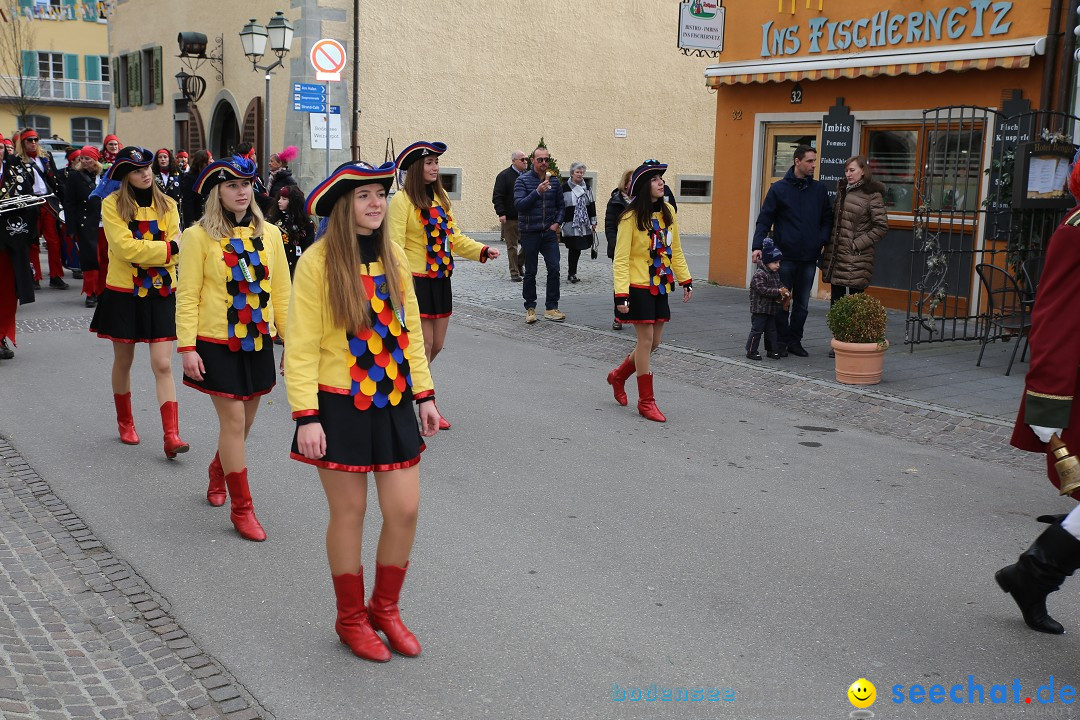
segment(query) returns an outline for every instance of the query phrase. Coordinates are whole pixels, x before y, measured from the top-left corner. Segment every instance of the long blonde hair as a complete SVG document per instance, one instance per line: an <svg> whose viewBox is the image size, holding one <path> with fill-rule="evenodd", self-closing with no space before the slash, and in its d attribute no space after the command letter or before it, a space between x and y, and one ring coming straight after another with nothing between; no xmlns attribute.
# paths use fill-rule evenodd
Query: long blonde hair
<svg viewBox="0 0 1080 720"><path fill-rule="evenodd" d="M430 208L433 200L428 196L427 185L431 186L435 196L439 201L440 206L449 212L451 207L450 201L441 181L441 175L432 183L425 183L423 170L424 156L412 163L410 170L406 171L405 179L402 188L415 207L422 209Z"/></svg>
<svg viewBox="0 0 1080 720"><path fill-rule="evenodd" d="M209 192L205 204L203 216L196 222L211 238L228 238L233 236L234 229L237 225L235 215L226 210L221 201L219 191L219 185L215 185ZM252 227L254 236L261 236L263 232L264 217L254 197L254 189L252 186L252 196L249 209L253 217Z"/></svg>
<svg viewBox="0 0 1080 720"><path fill-rule="evenodd" d="M134 189L130 181L131 172L129 172L122 177L120 191L118 192L116 204L118 214L125 223L129 223L134 220L138 208L138 204L135 198ZM151 181L152 199L152 205L159 218L164 219L169 212L170 206L175 209L175 201L164 194L156 182Z"/></svg>
<svg viewBox="0 0 1080 720"><path fill-rule="evenodd" d="M355 335L371 327L370 302L361 280L362 261L354 215L353 192L349 191L339 198L330 213L326 232L319 241L325 244L325 278L331 315L336 323ZM404 308L404 299L401 276L407 269L397 258L394 245L385 230L385 217L384 224L376 231L378 255L383 265L390 298L395 309Z"/></svg>

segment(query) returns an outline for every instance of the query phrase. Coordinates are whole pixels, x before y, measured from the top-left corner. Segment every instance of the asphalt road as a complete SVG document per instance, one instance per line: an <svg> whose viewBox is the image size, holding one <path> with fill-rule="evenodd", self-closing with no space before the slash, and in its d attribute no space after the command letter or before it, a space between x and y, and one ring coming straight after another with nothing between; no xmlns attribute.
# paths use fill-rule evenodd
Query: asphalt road
<svg viewBox="0 0 1080 720"><path fill-rule="evenodd" d="M243 541L233 532L225 509L205 504L206 466L213 456L217 425L209 398L180 386L181 433L193 450L172 463L164 458L146 348L137 353L134 401L141 446L121 446L116 436L108 378L112 347L84 330L89 317L72 291L42 291L40 301L19 312L35 331L21 333L17 359L0 363L0 429L107 547L171 602L172 613L200 647L220 661L279 719L396 718L844 718L852 711L845 689L861 676L877 684L876 718L1074 717L1069 706L1023 703L1043 683L1077 685L1080 624L1075 582L1050 599L1051 613L1075 632L1056 638L1030 632L991 578L1041 531L1033 516L1070 509L1044 482L998 463L981 462L831 422L772 404L767 381L753 401L665 377L658 357L657 397L670 422L656 425L615 404L603 377L613 364L452 323L446 349L433 366L440 408L454 427L431 440L422 464L421 525L402 602L406 620L424 645L423 657L373 665L356 659L336 640L332 589L324 555L325 502L312 468L287 459L292 427L282 384L266 398L248 445L254 507L270 538L263 545ZM984 705L893 703L892 686L965 684L971 674L988 692ZM631 701L633 688L647 689L656 687L731 689L730 701ZM991 685L1021 682L1020 704L990 705ZM371 489L365 559L373 566L378 509Z"/></svg>

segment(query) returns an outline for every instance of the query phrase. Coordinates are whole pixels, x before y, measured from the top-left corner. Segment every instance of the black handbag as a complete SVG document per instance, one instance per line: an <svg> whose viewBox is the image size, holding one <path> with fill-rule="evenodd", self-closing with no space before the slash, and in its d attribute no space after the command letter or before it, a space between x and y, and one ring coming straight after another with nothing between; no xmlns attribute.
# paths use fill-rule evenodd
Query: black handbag
<svg viewBox="0 0 1080 720"><path fill-rule="evenodd" d="M598 251L599 243L597 234L596 234L595 229L592 234L593 239L591 249L590 257L594 260L598 258Z"/></svg>

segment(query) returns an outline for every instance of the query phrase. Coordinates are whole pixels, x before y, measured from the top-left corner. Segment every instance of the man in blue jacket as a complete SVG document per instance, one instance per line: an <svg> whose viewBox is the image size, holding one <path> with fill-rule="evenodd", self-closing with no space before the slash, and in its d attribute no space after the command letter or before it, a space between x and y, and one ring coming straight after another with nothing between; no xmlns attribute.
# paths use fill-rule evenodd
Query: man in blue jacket
<svg viewBox="0 0 1080 720"><path fill-rule="evenodd" d="M783 178L770 187L758 216L752 247L752 262L759 262L764 237L770 236L783 255L780 270L781 283L791 291L790 319L785 312L778 315L778 341L783 346L777 349L782 354L788 353L801 357L809 356L802 344L803 331L808 312L808 303L822 249L829 239L833 221L832 207L825 185L813 178L817 157L816 150L806 145L799 145L794 152L794 163Z"/></svg>
<svg viewBox="0 0 1080 720"><path fill-rule="evenodd" d="M548 176L550 153L546 147L537 147L533 154L531 170L524 172L516 179L514 189L514 201L518 214L521 247L525 265L522 290L527 323L532 324L537 321L536 304L536 281L539 254L543 254L547 271L547 277L544 319L561 322L567 317L559 311L560 287L559 267L561 253L557 235L563 212L563 196L558 179Z"/></svg>

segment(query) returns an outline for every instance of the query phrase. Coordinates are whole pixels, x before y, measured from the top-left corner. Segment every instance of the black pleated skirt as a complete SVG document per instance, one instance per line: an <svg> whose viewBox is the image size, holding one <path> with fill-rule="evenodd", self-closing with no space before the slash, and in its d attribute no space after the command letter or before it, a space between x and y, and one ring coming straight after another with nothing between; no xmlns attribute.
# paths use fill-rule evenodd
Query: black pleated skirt
<svg viewBox="0 0 1080 720"><path fill-rule="evenodd" d="M421 453L425 448L413 408L411 392L407 392L398 405L379 408L373 406L363 412L354 405L352 396L319 390L318 394L319 418L326 436L326 455L318 459L306 459L299 451L295 431L290 455L293 459L327 469L358 473L383 472L411 467L419 462Z"/></svg>
<svg viewBox="0 0 1080 720"><path fill-rule="evenodd" d="M100 337L122 343L152 343L176 340L175 309L175 296L171 294L164 296L153 294L140 298L131 293L125 293L106 288L99 298L89 329Z"/></svg>
<svg viewBox="0 0 1080 720"><path fill-rule="evenodd" d="M438 318L449 317L452 313L452 291L450 278L431 278L414 276L414 287L417 298L420 315L425 318Z"/></svg>
<svg viewBox="0 0 1080 720"><path fill-rule="evenodd" d="M248 400L269 393L276 384L276 369L272 339L267 335L263 335L263 349L256 351L231 351L227 345L196 339L196 350L203 362L205 370L202 381L197 381L185 375L182 384L208 394L238 400Z"/></svg>
<svg viewBox="0 0 1080 720"><path fill-rule="evenodd" d="M615 318L623 323L639 324L652 324L670 321L670 309L668 300L669 294L661 294L653 295L648 288L629 287L629 312L625 314L615 311Z"/></svg>

